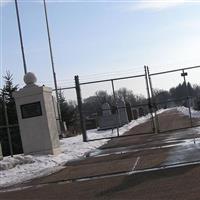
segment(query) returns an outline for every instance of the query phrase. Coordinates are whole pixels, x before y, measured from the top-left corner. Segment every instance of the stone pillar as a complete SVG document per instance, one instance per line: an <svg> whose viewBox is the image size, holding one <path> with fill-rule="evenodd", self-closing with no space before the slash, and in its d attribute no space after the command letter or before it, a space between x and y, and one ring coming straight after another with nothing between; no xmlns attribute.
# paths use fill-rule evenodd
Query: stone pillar
<svg viewBox="0 0 200 200"><path fill-rule="evenodd" d="M56 116L52 94L52 89L48 87L43 86L39 87L40 86L35 85L36 79L35 75L29 71L24 77L24 81L26 84L26 86L18 91L13 93L16 105L19 124L24 154L57 154L60 152L59 147L58 126L57 128Z"/></svg>

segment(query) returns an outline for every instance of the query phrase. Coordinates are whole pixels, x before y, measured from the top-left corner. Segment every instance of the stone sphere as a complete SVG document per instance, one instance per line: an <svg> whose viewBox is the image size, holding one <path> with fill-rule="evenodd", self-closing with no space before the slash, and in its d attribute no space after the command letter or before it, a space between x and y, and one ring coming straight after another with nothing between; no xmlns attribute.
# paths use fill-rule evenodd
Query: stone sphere
<svg viewBox="0 0 200 200"><path fill-rule="evenodd" d="M25 74L24 77L24 81L26 85L35 84L37 80L37 79L34 73L30 72L29 72Z"/></svg>

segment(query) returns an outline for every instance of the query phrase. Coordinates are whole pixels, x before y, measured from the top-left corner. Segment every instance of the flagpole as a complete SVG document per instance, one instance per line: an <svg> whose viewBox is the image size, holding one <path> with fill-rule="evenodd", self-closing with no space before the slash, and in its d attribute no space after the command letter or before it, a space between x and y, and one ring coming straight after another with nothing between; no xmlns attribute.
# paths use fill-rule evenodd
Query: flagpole
<svg viewBox="0 0 200 200"><path fill-rule="evenodd" d="M61 127L62 127L61 124L62 122L61 113L59 100L58 89L57 85L56 74L54 64L53 53L52 51L51 40L49 27L48 20L47 10L46 1L44 0L43 1L45 16L46 24L48 39L49 47L50 55L52 70L53 74L54 84L56 96L57 103L58 113L58 119Z"/></svg>
<svg viewBox="0 0 200 200"><path fill-rule="evenodd" d="M21 27L19 15L18 4L17 0L15 0L15 4L17 19L18 26L20 41L21 49L23 62L24 70L24 74L28 73L27 72L27 69L24 50L23 43L23 41Z"/></svg>

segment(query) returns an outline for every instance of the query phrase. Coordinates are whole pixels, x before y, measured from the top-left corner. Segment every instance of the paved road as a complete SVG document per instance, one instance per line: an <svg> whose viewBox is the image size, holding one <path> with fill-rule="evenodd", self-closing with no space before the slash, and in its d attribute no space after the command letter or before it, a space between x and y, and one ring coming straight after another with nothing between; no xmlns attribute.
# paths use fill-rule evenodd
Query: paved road
<svg viewBox="0 0 200 200"><path fill-rule="evenodd" d="M198 200L200 193L199 189L200 179L200 167L199 163L200 159L200 141L199 137L200 131L196 128L159 134L144 134L134 135L138 130L142 132L147 125L148 129L149 121L130 130L127 134L132 134L132 136L121 138L116 138L112 140L98 150L89 154L87 158L77 161L70 162L66 164L66 168L52 175L34 180L33 181L16 186L15 191L8 191L0 192L0 199L26 200L65 199L75 200L78 199L99 199L103 200L108 199L117 199L154 200L158 199L175 200L179 199ZM167 112L160 115L160 122L165 121L168 125L163 128L176 128L177 124L180 126L189 121L188 118L182 115L173 109L171 113ZM9 189L13 190L13 187Z"/></svg>

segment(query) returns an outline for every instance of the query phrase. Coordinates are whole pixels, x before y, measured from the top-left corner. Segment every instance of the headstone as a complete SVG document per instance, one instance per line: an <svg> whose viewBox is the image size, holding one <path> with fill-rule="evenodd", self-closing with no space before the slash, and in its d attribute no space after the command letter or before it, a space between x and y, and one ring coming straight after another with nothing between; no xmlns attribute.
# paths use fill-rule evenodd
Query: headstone
<svg viewBox="0 0 200 200"><path fill-rule="evenodd" d="M59 145L58 129L57 124L55 109L54 102L52 96L52 89L48 87L42 86L41 87L36 85L36 78L34 74L29 72L24 77L24 82L27 83L25 87L13 93L16 105L22 143L24 154L57 154L60 152Z"/></svg>
<svg viewBox="0 0 200 200"><path fill-rule="evenodd" d="M1 141L0 144L0 160L4 159L3 158L2 150L1 145Z"/></svg>
<svg viewBox="0 0 200 200"><path fill-rule="evenodd" d="M104 103L102 106L102 115L104 116L108 116L112 114L111 111L110 105L108 103Z"/></svg>
<svg viewBox="0 0 200 200"><path fill-rule="evenodd" d="M128 117L126 109L126 105L124 101L120 99L117 101L118 114L119 120L119 122L120 126L128 123L129 121L128 122Z"/></svg>
<svg viewBox="0 0 200 200"><path fill-rule="evenodd" d="M134 120L138 119L138 113L137 109L132 109L133 117Z"/></svg>
<svg viewBox="0 0 200 200"><path fill-rule="evenodd" d="M98 121L99 126L99 130L103 130L110 129L118 127L118 118L117 114L112 114L110 106L108 103L106 103L102 105L102 116L99 116Z"/></svg>

